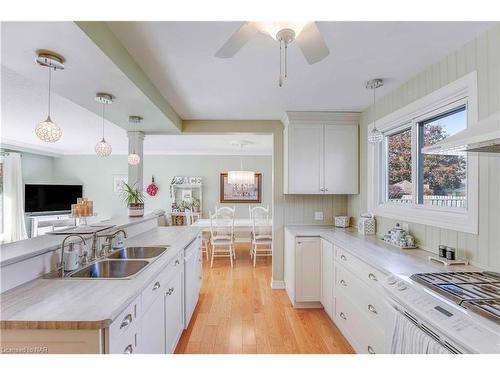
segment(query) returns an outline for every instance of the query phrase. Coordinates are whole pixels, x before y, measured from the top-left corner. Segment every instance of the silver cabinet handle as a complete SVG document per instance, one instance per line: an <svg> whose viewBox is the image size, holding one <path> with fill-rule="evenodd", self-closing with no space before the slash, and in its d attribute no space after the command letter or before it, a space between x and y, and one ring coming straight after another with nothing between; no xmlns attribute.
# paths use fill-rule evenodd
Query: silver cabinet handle
<svg viewBox="0 0 500 375"><path fill-rule="evenodd" d="M175 263L175 265L179 265L180 264L179 260L176 260Z"/></svg>
<svg viewBox="0 0 500 375"><path fill-rule="evenodd" d="M169 295L171 295L173 293L174 289L175 288L169 288L169 289L166 294Z"/></svg>
<svg viewBox="0 0 500 375"><path fill-rule="evenodd" d="M346 284L345 280L342 279L340 282L341 285L345 287L347 286L347 282Z"/></svg>
<svg viewBox="0 0 500 375"><path fill-rule="evenodd" d="M128 344L123 353L124 354L132 354L133 352L133 347L130 343L129 346Z"/></svg>
<svg viewBox="0 0 500 375"><path fill-rule="evenodd" d="M120 326L120 329L122 329L128 326L132 321L132 316L131 314L127 314L123 320Z"/></svg>
<svg viewBox="0 0 500 375"><path fill-rule="evenodd" d="M327 187L326 189L325 187L324 191L328 191Z"/></svg>
<svg viewBox="0 0 500 375"><path fill-rule="evenodd" d="M297 245L298 243L299 245L303 243L299 241L297 241Z"/></svg>
<svg viewBox="0 0 500 375"><path fill-rule="evenodd" d="M159 281L157 281L154 285L152 289L153 291L159 289L161 285Z"/></svg>
<svg viewBox="0 0 500 375"><path fill-rule="evenodd" d="M346 256L342 254L340 258L342 259L340 260L346 261L347 260Z"/></svg>
<svg viewBox="0 0 500 375"><path fill-rule="evenodd" d="M379 314L378 313L374 306L370 304L368 306L368 310L373 313L375 314Z"/></svg>
<svg viewBox="0 0 500 375"><path fill-rule="evenodd" d="M340 316L342 319L347 320L346 315L342 312L341 311Z"/></svg>
<svg viewBox="0 0 500 375"><path fill-rule="evenodd" d="M372 273L368 273L370 274L368 275L369 279L370 279L374 281L378 281L377 277Z"/></svg>
<svg viewBox="0 0 500 375"><path fill-rule="evenodd" d="M369 345L367 348L369 354L375 354L375 352L373 348Z"/></svg>
<svg viewBox="0 0 500 375"><path fill-rule="evenodd" d="M199 280L202 280L202 277L200 275Z"/></svg>

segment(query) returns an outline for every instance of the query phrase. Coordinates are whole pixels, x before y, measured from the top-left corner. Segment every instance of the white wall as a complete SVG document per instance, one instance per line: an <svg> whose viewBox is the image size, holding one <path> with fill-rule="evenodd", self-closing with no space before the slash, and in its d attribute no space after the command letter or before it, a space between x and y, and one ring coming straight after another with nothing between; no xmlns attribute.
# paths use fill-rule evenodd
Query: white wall
<svg viewBox="0 0 500 375"><path fill-rule="evenodd" d="M478 83L478 115L479 121L500 110L500 24L455 51L439 62L430 66L397 89L380 99L377 105L377 116L381 118L473 71L477 71ZM480 155L479 178L479 235L474 235L410 222L410 230L416 237L422 247L431 251L436 251L439 244L447 245L456 247L460 255L479 265L500 271L500 156ZM367 209L367 144L366 140L368 123L372 122L373 115L371 107L362 113L360 132L360 194L348 197L348 214L355 217ZM395 224L396 220L377 216L377 232L384 233Z"/></svg>
<svg viewBox="0 0 500 375"><path fill-rule="evenodd" d="M52 183L53 177L54 162L54 158L52 157L27 153L23 152L21 160L22 166L23 183L28 184L35 184L39 183L41 184Z"/></svg>
<svg viewBox="0 0 500 375"><path fill-rule="evenodd" d="M160 208L170 210L171 202L169 189L172 178L177 175L184 176L203 176L203 208L204 216L219 203L219 177L221 172L226 172L231 169L240 169L240 158L236 156L188 155L171 156L167 155L146 155L144 161L144 181L145 185L149 184L152 175L156 176L155 181L159 188L158 194L154 197L147 196L144 208L148 211ZM102 220L108 217L126 214L126 208L117 194L113 193L113 175L127 175L127 165L126 156L122 155L101 158L91 155L65 156L58 158L54 158L53 183L76 183L84 185L84 194L90 199L94 201L94 207L98 215L97 219ZM262 205L272 205L272 156L249 156L243 158L244 167L261 173L263 182ZM235 204L238 217L248 217L248 204Z"/></svg>

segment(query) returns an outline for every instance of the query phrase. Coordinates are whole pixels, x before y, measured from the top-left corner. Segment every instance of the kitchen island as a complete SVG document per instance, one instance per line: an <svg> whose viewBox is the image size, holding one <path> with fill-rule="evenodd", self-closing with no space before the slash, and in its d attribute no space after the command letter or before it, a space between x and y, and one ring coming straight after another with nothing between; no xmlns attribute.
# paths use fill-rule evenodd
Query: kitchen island
<svg viewBox="0 0 500 375"><path fill-rule="evenodd" d="M184 327L183 307L183 261L185 249L191 246L199 246L198 241L199 229L187 227L156 227L126 240L124 246L168 246L167 250L132 278L111 280L107 279L38 278L14 288L0 295L1 306L0 311L1 344L2 350L29 347L47 347L48 353L102 353L141 352L141 332L148 330L141 323L152 325L157 330L163 324L165 312L156 314L155 318L141 319L155 301L156 295L176 295L175 306L170 306L176 321L175 334L172 338L169 347L163 352L171 352L175 347L175 343ZM161 343L158 347L144 352L162 352ZM163 290L170 282L176 285Z"/></svg>

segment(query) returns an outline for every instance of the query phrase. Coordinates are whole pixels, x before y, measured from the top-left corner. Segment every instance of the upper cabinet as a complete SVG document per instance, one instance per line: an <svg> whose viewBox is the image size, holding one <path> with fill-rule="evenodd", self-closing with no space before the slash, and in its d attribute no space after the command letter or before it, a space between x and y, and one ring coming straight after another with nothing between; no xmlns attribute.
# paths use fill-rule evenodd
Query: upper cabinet
<svg viewBox="0 0 500 375"><path fill-rule="evenodd" d="M284 135L284 194L358 194L358 128L359 114L350 112L287 112L283 120L285 126Z"/></svg>

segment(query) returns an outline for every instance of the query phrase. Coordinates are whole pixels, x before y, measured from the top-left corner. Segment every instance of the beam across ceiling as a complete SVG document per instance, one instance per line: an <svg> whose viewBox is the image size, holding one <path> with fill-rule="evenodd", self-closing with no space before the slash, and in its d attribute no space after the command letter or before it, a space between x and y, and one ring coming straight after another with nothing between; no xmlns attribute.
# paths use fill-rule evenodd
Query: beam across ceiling
<svg viewBox="0 0 500 375"><path fill-rule="evenodd" d="M182 131L182 120L173 108L160 93L154 84L135 61L123 45L106 24L106 22L96 21L76 21L75 23L113 62L144 94L167 118L181 133Z"/></svg>

